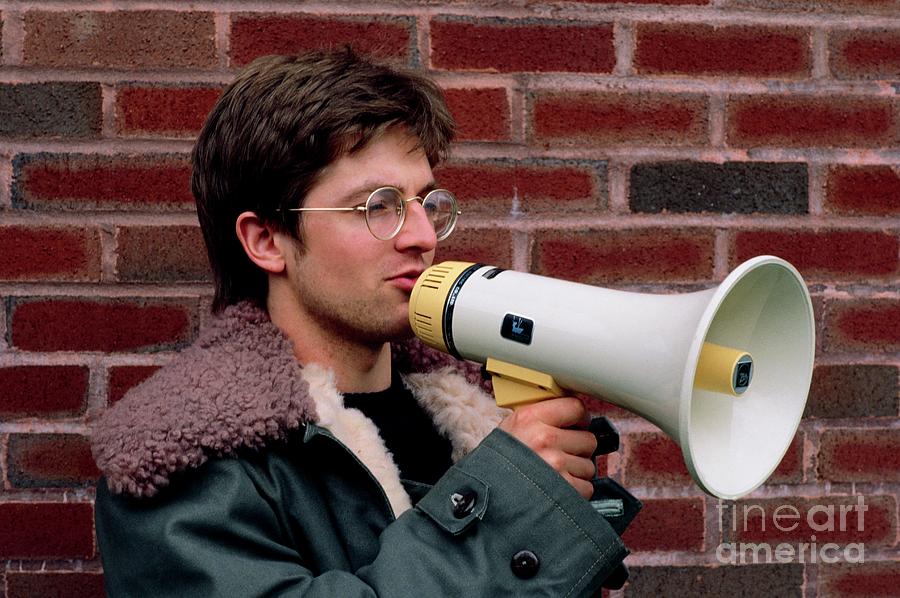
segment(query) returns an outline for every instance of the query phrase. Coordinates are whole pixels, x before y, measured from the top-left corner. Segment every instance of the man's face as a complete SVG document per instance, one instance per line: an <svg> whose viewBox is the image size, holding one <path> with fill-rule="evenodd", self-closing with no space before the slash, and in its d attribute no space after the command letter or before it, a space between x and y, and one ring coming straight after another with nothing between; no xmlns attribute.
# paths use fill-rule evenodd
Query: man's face
<svg viewBox="0 0 900 598"><path fill-rule="evenodd" d="M408 303L412 288L419 274L432 263L436 242L435 233L420 202L408 202L405 222L395 237L387 241L376 239L368 230L363 212L303 212L302 217L302 250L288 257L287 274L295 292L296 308L315 325L348 340L374 344L402 338L409 334ZM351 207L364 204L369 194L379 187L392 186L402 190L404 197L423 196L434 186L432 170L423 151L415 148L416 139L398 128L389 130L356 153L342 157L327 167L319 181L307 195L303 207Z"/></svg>

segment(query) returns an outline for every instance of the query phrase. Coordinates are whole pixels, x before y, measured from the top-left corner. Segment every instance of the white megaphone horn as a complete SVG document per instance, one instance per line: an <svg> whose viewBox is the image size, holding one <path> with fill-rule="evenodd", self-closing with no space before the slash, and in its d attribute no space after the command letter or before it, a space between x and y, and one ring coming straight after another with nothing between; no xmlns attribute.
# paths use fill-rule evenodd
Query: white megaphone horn
<svg viewBox="0 0 900 598"><path fill-rule="evenodd" d="M690 475L707 494L731 500L751 492L771 475L790 446L804 410L812 374L815 340L813 311L808 291L798 271L782 259L763 255L739 265L717 288L685 294L659 295L617 291L472 263L446 262L431 267L419 277L410 299L410 320L414 333L431 347L483 364L492 376L498 405L511 406L560 395L567 389L600 397L656 424L680 445Z"/></svg>

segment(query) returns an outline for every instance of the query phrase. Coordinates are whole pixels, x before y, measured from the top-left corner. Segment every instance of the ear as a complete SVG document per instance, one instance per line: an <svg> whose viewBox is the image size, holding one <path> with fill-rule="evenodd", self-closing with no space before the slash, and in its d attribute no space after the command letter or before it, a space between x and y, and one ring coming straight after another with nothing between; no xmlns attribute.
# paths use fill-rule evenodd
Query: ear
<svg viewBox="0 0 900 598"><path fill-rule="evenodd" d="M263 224L254 212L247 211L242 213L237 217L235 227L236 233L249 259L266 272L272 274L279 274L285 270L285 261L280 236L275 233L270 226Z"/></svg>

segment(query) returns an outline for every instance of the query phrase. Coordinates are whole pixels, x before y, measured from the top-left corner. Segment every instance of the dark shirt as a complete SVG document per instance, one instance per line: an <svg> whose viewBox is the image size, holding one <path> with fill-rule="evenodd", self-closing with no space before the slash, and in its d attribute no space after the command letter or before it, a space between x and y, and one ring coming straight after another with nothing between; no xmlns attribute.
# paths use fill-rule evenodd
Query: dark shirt
<svg viewBox="0 0 900 598"><path fill-rule="evenodd" d="M383 391L370 393L349 393L344 396L345 407L358 409L376 424L387 448L392 454L403 479L433 485L452 465L451 454L452 448L448 440L439 434L431 419L404 385L397 372L393 372L391 387Z"/></svg>

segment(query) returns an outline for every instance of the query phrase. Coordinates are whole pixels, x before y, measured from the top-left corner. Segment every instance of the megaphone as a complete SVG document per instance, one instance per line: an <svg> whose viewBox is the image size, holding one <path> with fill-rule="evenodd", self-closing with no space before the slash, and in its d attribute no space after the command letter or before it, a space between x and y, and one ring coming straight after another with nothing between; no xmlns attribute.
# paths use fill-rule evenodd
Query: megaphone
<svg viewBox="0 0 900 598"><path fill-rule="evenodd" d="M789 448L803 413L812 375L815 339L813 311L808 290L796 268L780 258L762 255L737 266L717 288L684 294L658 295L612 290L468 262L444 262L430 267L419 278L411 294L409 316L413 332L429 346L461 358L483 363L493 378L495 397L501 406L513 406L573 391L597 396L651 421L680 445L690 475L701 489L717 498L732 499L746 495L767 480Z"/></svg>

